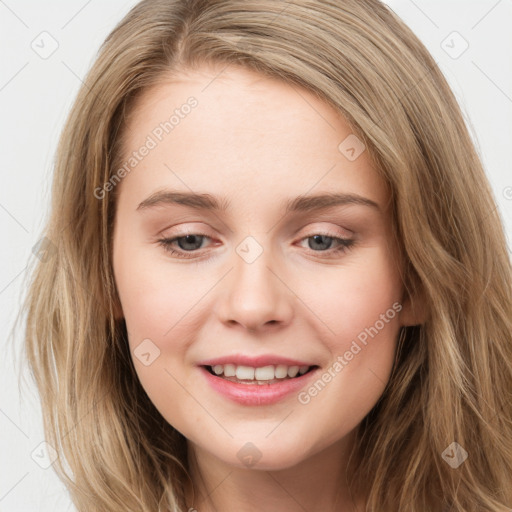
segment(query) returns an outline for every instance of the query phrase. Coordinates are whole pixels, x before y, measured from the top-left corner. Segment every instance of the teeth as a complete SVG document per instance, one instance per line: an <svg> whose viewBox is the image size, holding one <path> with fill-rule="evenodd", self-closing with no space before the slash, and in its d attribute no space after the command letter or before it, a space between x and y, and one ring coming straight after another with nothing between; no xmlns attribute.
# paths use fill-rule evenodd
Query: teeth
<svg viewBox="0 0 512 512"><path fill-rule="evenodd" d="M228 364L224 365L224 376L227 377L234 377L236 374L236 366L232 364ZM220 364L219 367L220 365L222 369L222 367Z"/></svg>
<svg viewBox="0 0 512 512"><path fill-rule="evenodd" d="M299 366L290 366L288 369L288 376L291 378L295 378L299 371Z"/></svg>
<svg viewBox="0 0 512 512"><path fill-rule="evenodd" d="M303 366L269 365L262 367L255 368L242 365L226 364L224 365L215 365L211 367L214 374L226 377L232 377L240 380L271 381L275 379L295 378L299 375L303 375L309 370L310 366Z"/></svg>
<svg viewBox="0 0 512 512"><path fill-rule="evenodd" d="M278 378L278 379L287 377L288 373L288 367L284 365L277 365L275 368L274 373L275 371L275 377Z"/></svg>
<svg viewBox="0 0 512 512"><path fill-rule="evenodd" d="M256 380L262 381L263 380L270 380L274 379L274 366L269 365L271 366L260 367L255 369L255 376Z"/></svg>
<svg viewBox="0 0 512 512"><path fill-rule="evenodd" d="M255 370L253 367L243 366L237 366L236 369L236 378L242 380L253 380L254 378Z"/></svg>

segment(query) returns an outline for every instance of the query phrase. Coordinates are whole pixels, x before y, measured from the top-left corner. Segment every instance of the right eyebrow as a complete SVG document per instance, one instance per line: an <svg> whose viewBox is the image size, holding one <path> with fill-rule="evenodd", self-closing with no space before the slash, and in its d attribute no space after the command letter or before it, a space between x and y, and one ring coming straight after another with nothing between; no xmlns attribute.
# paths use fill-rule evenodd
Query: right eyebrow
<svg viewBox="0 0 512 512"><path fill-rule="evenodd" d="M137 210L145 209L158 206L177 204L199 209L226 211L230 203L225 197L220 200L209 194L200 194L185 192L177 192L166 190L160 190L151 195L140 203L137 208Z"/></svg>

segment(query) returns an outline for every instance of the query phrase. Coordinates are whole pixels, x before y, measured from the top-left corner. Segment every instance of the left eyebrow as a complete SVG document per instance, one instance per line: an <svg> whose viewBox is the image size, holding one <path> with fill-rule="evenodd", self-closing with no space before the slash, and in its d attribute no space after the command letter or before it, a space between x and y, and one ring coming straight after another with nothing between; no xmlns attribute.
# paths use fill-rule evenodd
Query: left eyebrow
<svg viewBox="0 0 512 512"><path fill-rule="evenodd" d="M375 202L358 194L338 193L325 193L327 194L307 195L299 196L292 200L288 200L286 203L286 212L305 212L321 210L336 206L351 205L359 205L374 208L379 211L381 211L380 206Z"/></svg>
<svg viewBox="0 0 512 512"><path fill-rule="evenodd" d="M137 210L141 210L157 206L177 204L190 207L197 209L220 211L226 211L230 205L230 201L226 197L217 198L209 194L200 194L185 192L177 192L166 190L162 190L156 192L143 201L138 205ZM316 211L342 205L360 205L370 207L375 209L381 211L380 206L375 202L367 198L356 194L338 193L325 193L314 195L305 195L299 196L293 199L288 199L285 203L285 212L305 212Z"/></svg>

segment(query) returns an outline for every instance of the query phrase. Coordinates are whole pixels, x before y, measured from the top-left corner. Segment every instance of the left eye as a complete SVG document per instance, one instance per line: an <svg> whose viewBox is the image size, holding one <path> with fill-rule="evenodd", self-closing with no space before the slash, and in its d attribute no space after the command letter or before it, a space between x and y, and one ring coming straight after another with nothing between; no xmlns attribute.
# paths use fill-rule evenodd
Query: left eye
<svg viewBox="0 0 512 512"><path fill-rule="evenodd" d="M157 241L166 251L178 257L190 258L193 257L186 254L195 252L201 247L202 242L205 238L210 239L207 235L197 233L195 234L189 234L172 238L163 238ZM307 243L312 252L319 252L338 253L348 250L354 243L354 239L346 239L326 233L324 234L319 233L301 239L301 241L306 240L312 240L313 242ZM333 242L337 242L338 247L332 248L331 246ZM175 244L179 246L179 250L174 249Z"/></svg>
<svg viewBox="0 0 512 512"><path fill-rule="evenodd" d="M328 251L337 253L346 250L352 246L355 240L350 239L346 239L327 234L316 234L311 236L303 238L302 240L313 240L313 242L308 243L308 247L313 250L313 247L319 248L318 245L323 246L327 245L331 246L334 241L338 242L338 246L333 249L329 247L324 250L313 252L326 252Z"/></svg>

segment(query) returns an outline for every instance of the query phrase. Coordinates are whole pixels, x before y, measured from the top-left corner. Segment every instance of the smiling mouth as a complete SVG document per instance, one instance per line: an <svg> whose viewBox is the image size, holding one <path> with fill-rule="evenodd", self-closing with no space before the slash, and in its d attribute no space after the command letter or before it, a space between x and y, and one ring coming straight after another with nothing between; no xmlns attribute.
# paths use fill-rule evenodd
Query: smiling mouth
<svg viewBox="0 0 512 512"><path fill-rule="evenodd" d="M271 365L256 368L248 366L229 364L223 365L203 366L209 373L224 380L242 384L253 385L269 385L289 380L298 379L319 367L317 366L303 366Z"/></svg>

